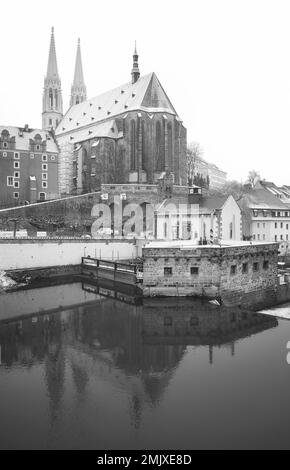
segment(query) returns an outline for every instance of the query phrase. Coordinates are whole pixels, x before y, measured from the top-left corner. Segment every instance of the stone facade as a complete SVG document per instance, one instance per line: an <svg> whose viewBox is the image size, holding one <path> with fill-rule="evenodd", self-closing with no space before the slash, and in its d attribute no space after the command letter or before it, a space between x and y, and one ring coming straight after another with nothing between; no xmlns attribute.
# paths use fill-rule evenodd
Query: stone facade
<svg viewBox="0 0 290 470"><path fill-rule="evenodd" d="M184 242L177 242L172 245L154 242L143 249L144 263L144 295L148 297L153 296L193 296L215 298L221 298L229 302L233 297L236 304L246 294L257 293L261 291L267 291L275 294L277 290L278 274L278 244L244 244L233 246L196 247Z"/></svg>
<svg viewBox="0 0 290 470"><path fill-rule="evenodd" d="M60 149L72 143L73 147L69 160L70 168L65 169L67 174L73 173L73 178L66 176L60 179L60 189L63 194L72 193L82 193L99 190L102 184L126 184L130 183L139 184L155 184L163 174L171 174L176 185L187 185L186 164L186 156L187 134L186 130L164 91L156 75L154 73L139 78L136 82L127 84L93 99L81 103L72 107L57 128L56 133ZM67 188L67 180L71 182Z"/></svg>

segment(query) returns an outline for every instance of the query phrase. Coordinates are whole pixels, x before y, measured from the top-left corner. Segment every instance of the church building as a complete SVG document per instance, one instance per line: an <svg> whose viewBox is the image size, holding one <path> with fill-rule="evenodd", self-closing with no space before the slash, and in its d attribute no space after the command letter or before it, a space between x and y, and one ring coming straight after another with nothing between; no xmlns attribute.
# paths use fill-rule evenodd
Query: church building
<svg viewBox="0 0 290 470"><path fill-rule="evenodd" d="M57 65L54 31L52 31L47 74L45 79L43 99L43 129L53 129L59 146L59 194L84 193L101 190L101 185L122 184L155 185L165 176L173 181L174 186L187 186L186 165L186 154L187 132L182 122L155 73L140 76L139 59L136 46L133 57L133 65L130 82L113 89L91 99L87 99L87 93L83 72L80 41L78 41L74 80L71 90L70 107L64 116L60 76Z"/></svg>

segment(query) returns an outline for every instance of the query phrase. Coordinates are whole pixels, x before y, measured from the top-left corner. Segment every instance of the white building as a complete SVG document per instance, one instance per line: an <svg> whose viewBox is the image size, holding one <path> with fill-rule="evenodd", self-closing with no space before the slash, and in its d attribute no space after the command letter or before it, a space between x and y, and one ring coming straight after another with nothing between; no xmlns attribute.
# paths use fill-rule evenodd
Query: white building
<svg viewBox="0 0 290 470"><path fill-rule="evenodd" d="M197 244L205 244L220 240L227 241L240 241L242 238L242 217L240 208L232 196L216 197L202 197L200 196L193 200L193 204L175 204L173 200L168 200L161 204L156 213L156 232L158 240L175 240L179 239L186 240L195 240Z"/></svg>
<svg viewBox="0 0 290 470"><path fill-rule="evenodd" d="M243 213L243 235L245 239L251 239L255 241L276 242L280 244L280 254L285 255L289 253L290 247L290 207L270 191L262 188L249 190L241 199L239 203Z"/></svg>

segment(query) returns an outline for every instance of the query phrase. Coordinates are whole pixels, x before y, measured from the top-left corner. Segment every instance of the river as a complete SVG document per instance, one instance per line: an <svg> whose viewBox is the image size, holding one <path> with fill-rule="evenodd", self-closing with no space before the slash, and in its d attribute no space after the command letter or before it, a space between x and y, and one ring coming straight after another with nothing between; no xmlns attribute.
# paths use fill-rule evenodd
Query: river
<svg viewBox="0 0 290 470"><path fill-rule="evenodd" d="M89 285L73 284L0 295L0 449L172 449L289 448L290 424L290 367L287 363L287 345L290 340L290 321L266 315L222 310L205 302L183 299L146 300L141 304L129 294L115 294L107 289L96 291Z"/></svg>

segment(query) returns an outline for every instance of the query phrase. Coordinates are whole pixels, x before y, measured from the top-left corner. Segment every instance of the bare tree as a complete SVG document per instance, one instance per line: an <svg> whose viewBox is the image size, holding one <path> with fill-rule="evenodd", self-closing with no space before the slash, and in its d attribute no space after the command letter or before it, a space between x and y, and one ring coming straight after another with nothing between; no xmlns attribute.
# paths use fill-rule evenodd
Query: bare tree
<svg viewBox="0 0 290 470"><path fill-rule="evenodd" d="M255 170L251 170L248 175L247 183L254 187L259 180L261 180L261 178L260 173Z"/></svg>
<svg viewBox="0 0 290 470"><path fill-rule="evenodd" d="M218 189L213 189L209 191L209 195L214 196L228 196L232 195L237 201L239 199L245 194L246 190L245 186L243 184L236 181L227 181L224 185L224 186Z"/></svg>
<svg viewBox="0 0 290 470"><path fill-rule="evenodd" d="M187 150L187 169L188 181L189 185L193 185L194 178L196 175L196 171L198 160L202 158L204 153L204 152L201 146L198 142L192 142L188 145Z"/></svg>

